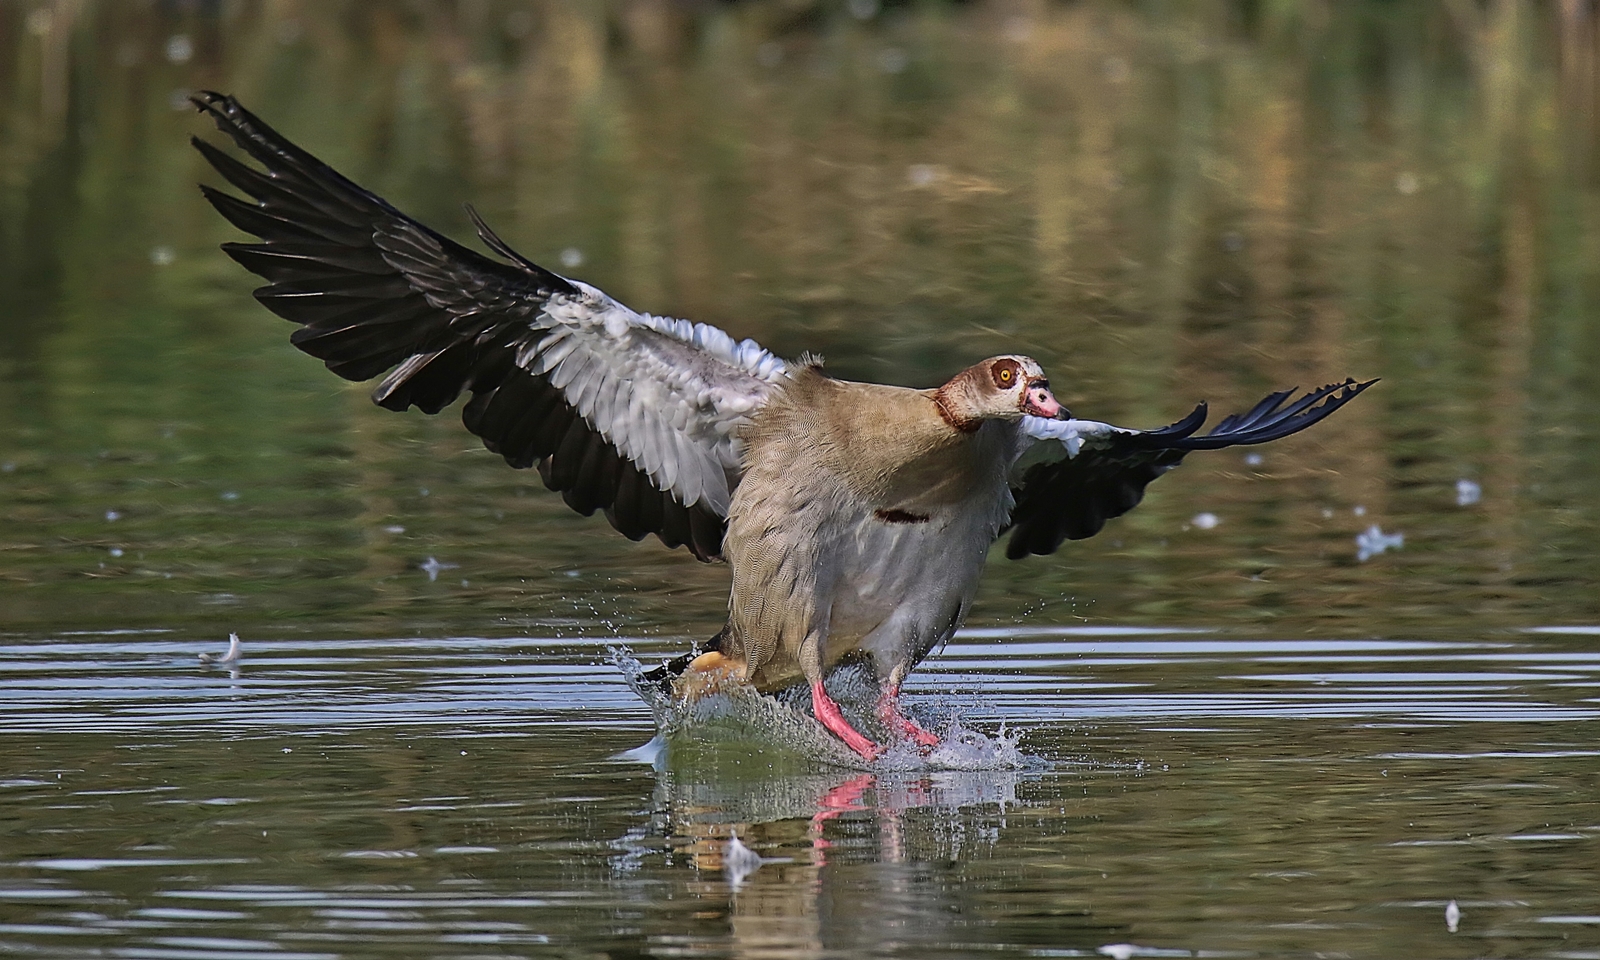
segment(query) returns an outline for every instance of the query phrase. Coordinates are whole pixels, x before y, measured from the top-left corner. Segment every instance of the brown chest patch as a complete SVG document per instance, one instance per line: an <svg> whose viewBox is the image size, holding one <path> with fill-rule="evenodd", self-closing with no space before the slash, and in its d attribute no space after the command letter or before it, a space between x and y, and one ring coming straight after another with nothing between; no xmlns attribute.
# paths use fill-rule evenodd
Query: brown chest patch
<svg viewBox="0 0 1600 960"><path fill-rule="evenodd" d="M915 524L929 522L930 516L896 509L889 510L876 510L874 514L877 518L887 523Z"/></svg>
<svg viewBox="0 0 1600 960"><path fill-rule="evenodd" d="M961 433L973 433L982 426L982 419L975 417L962 417L953 412L951 405L951 399L948 393L951 384L947 384L941 387L933 394L932 399L942 420L953 429Z"/></svg>

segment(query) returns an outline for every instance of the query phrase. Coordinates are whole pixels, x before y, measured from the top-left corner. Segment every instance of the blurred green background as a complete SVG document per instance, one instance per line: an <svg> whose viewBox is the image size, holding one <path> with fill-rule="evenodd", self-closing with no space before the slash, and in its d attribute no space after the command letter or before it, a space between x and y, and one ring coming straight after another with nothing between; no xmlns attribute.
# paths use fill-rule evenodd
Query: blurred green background
<svg viewBox="0 0 1600 960"><path fill-rule="evenodd" d="M1598 252L1597 17L1588 2L924 2L357 2L87 3L0 2L0 630L21 635L112 629L396 636L443 633L708 634L720 624L727 572L570 514L530 473L509 471L454 419L385 413L287 344L290 328L251 300L253 279L216 249L237 235L199 198L196 181L218 182L186 140L219 136L184 103L190 89L222 89L334 166L435 227L467 239L466 200L530 258L600 286L636 309L710 322L788 356L819 350L835 375L928 386L997 351L1032 353L1077 415L1155 427L1205 398L1221 414L1281 387L1380 376L1384 383L1308 434L1258 450L1195 456L1129 516L1053 558L994 562L972 623L1158 623L1314 635L1447 634L1596 620ZM1406 536L1404 548L1358 563L1353 537L1372 523ZM1460 480L1481 487L1481 501L1458 506Z"/></svg>

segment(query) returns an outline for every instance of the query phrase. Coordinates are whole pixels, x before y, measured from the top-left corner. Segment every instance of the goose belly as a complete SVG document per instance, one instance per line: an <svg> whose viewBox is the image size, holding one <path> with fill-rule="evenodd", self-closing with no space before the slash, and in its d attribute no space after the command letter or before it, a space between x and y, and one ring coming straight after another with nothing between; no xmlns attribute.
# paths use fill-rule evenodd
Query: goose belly
<svg viewBox="0 0 1600 960"><path fill-rule="evenodd" d="M992 522L982 511L951 511L920 523L886 522L870 514L856 523L836 545L838 566L830 610L826 659L831 664L857 650L871 655L880 673L917 662L958 628L974 595L993 536Z"/></svg>

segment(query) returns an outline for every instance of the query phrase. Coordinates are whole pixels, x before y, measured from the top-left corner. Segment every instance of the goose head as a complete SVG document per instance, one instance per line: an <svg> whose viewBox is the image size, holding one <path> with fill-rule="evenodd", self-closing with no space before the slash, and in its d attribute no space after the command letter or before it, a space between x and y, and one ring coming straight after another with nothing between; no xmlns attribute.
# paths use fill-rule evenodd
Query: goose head
<svg viewBox="0 0 1600 960"><path fill-rule="evenodd" d="M985 419L1017 422L1027 415L1055 419L1069 415L1053 395L1041 366L1033 358L1017 355L1003 355L986 359L964 370L934 392L934 399L943 417L952 427L963 432L975 431Z"/></svg>

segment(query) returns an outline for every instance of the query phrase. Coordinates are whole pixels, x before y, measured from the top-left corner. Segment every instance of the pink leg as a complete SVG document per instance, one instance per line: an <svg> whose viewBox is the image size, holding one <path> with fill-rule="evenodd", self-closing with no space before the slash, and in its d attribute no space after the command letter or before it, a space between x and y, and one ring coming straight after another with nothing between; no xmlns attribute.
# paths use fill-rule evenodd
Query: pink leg
<svg viewBox="0 0 1600 960"><path fill-rule="evenodd" d="M884 724L899 736L911 739L923 747L932 747L940 743L940 737L922 727L901 712L898 704L899 694L899 683L887 684L877 704L877 715Z"/></svg>
<svg viewBox="0 0 1600 960"><path fill-rule="evenodd" d="M881 748L854 729L843 716L838 705L825 690L822 682L814 682L811 686L813 711L818 721L841 740L851 749L867 760L874 760L881 752Z"/></svg>

